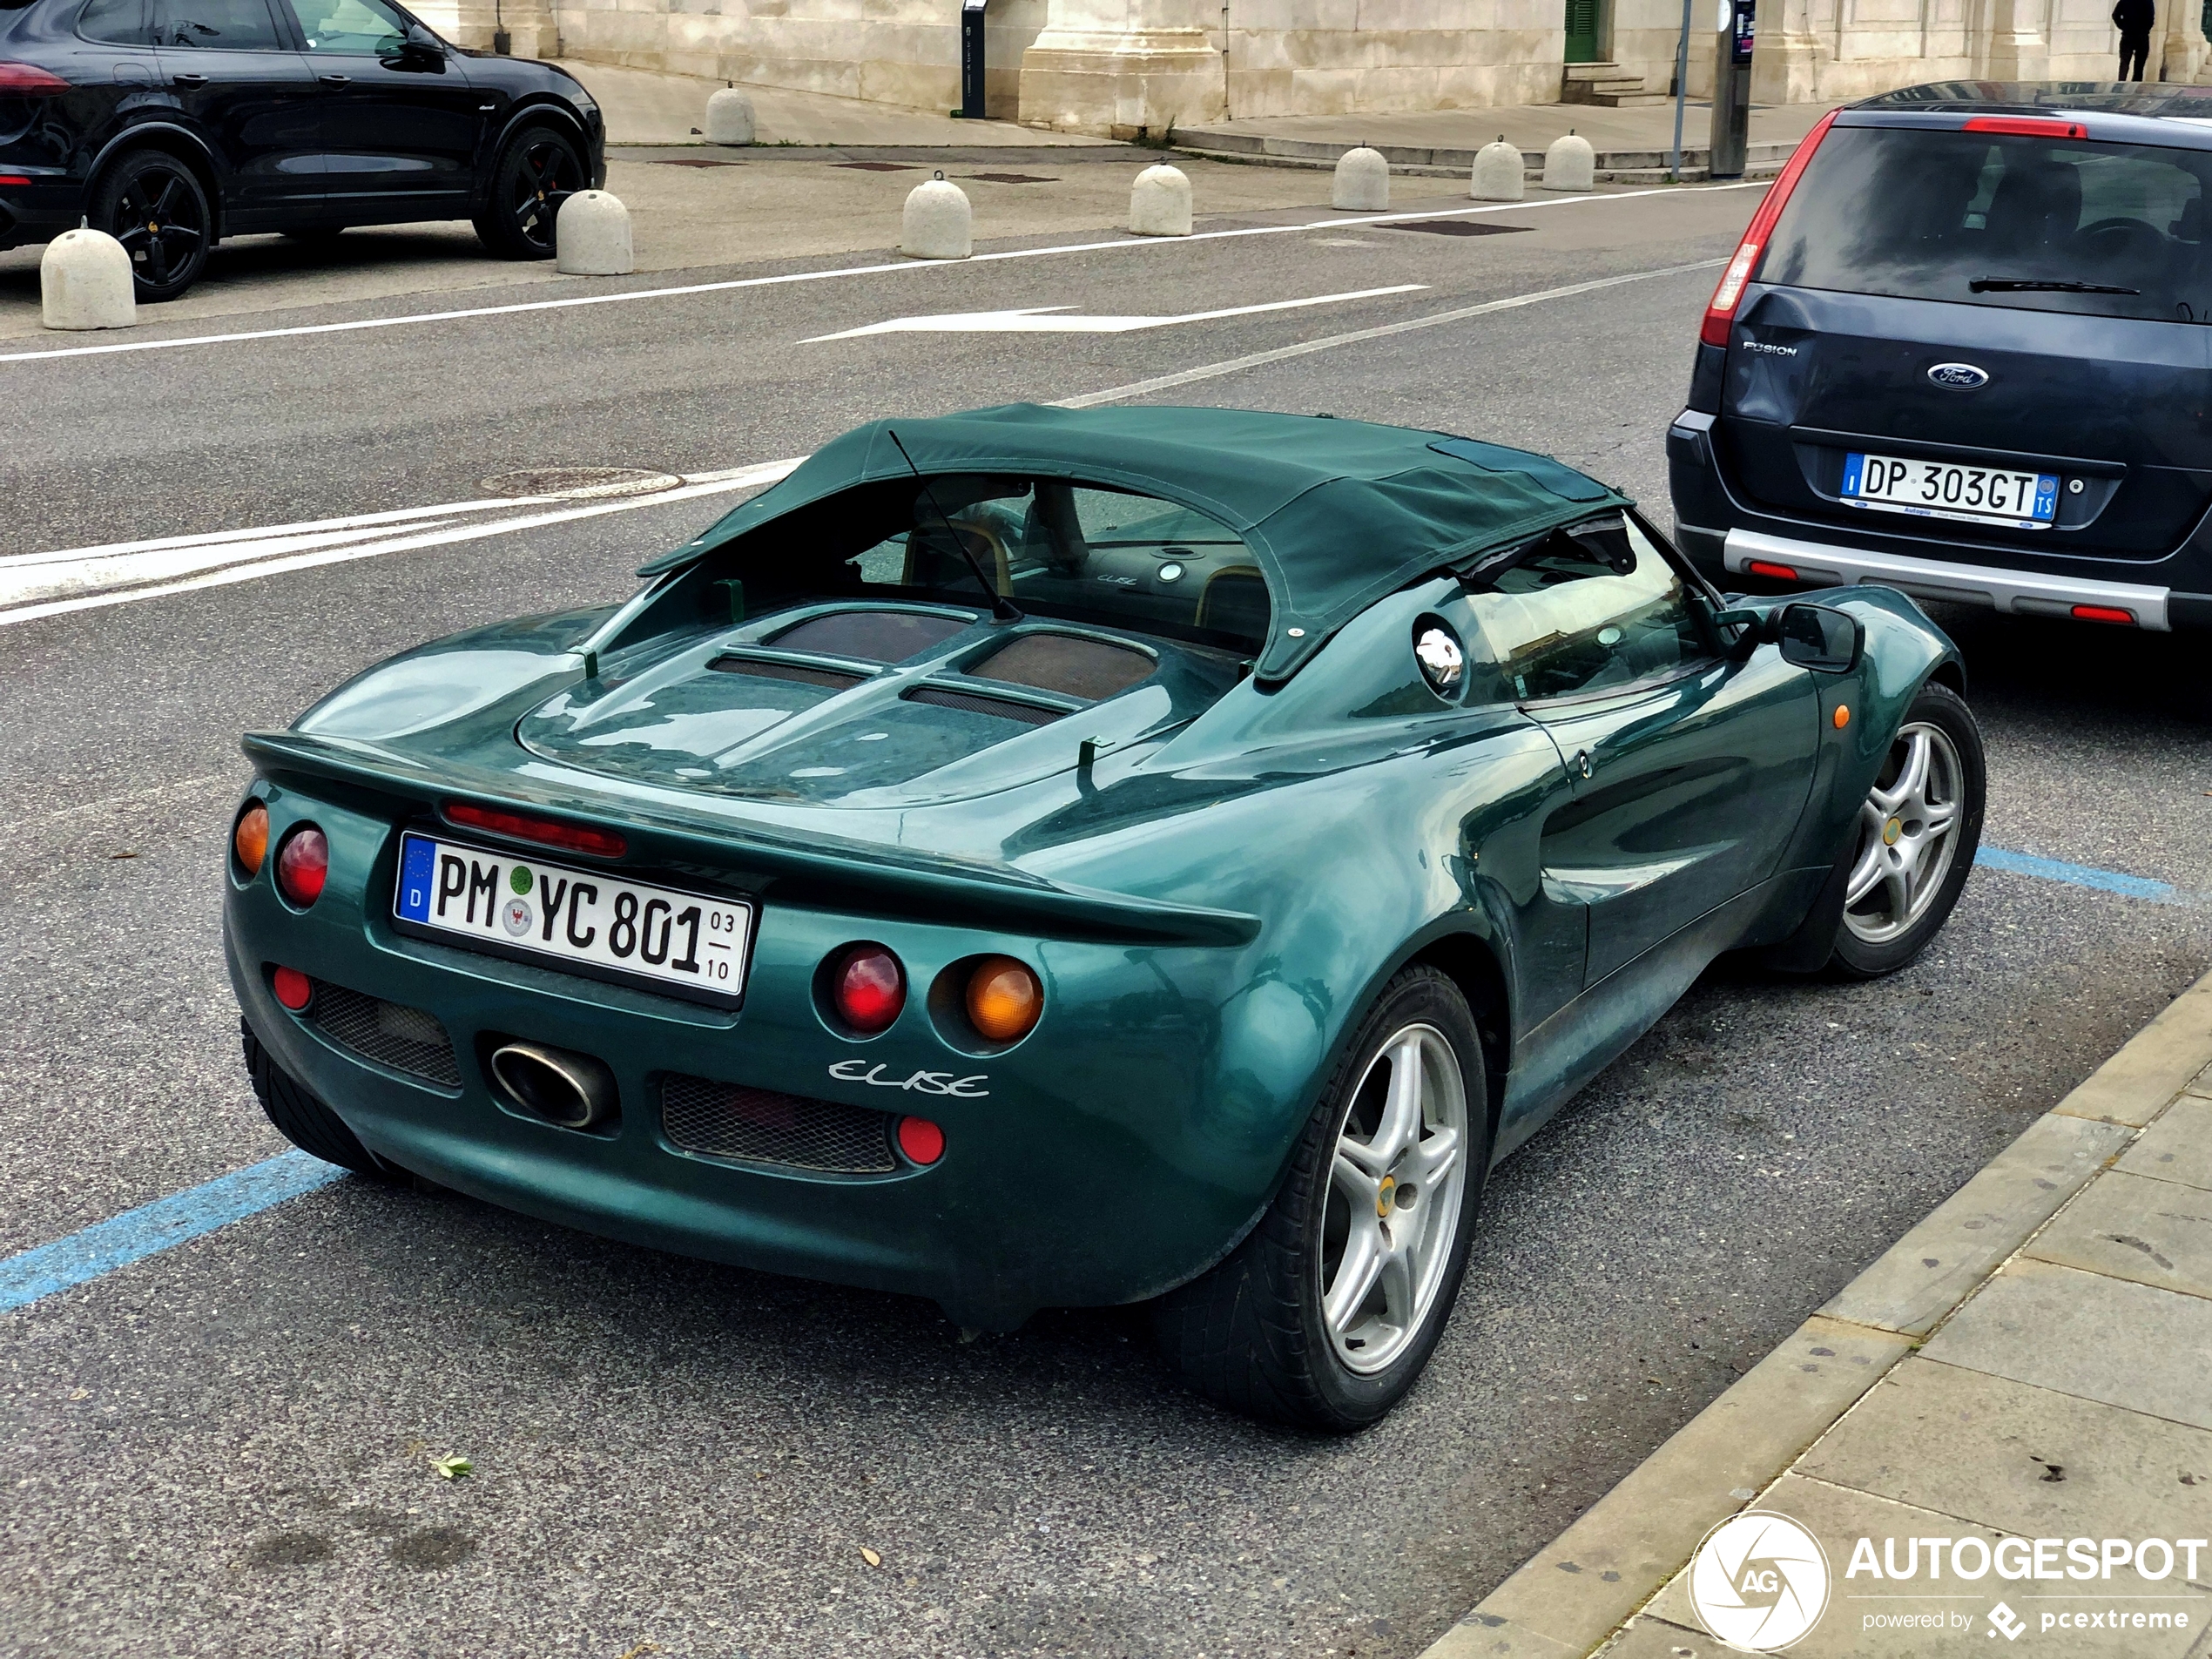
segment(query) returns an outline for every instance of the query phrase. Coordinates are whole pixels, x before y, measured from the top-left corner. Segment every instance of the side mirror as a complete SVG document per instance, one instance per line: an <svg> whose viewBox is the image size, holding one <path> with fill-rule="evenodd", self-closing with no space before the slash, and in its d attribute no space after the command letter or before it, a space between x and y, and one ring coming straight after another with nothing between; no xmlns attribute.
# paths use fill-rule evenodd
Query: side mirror
<svg viewBox="0 0 2212 1659"><path fill-rule="evenodd" d="M379 56L389 65L404 70L436 72L444 70L446 55L442 43L420 24L409 26L404 39L379 52Z"/></svg>
<svg viewBox="0 0 2212 1659"><path fill-rule="evenodd" d="M1814 604L1795 603L1783 608L1777 620L1774 635L1784 661L1816 672L1840 674L1851 671L1859 662L1864 639L1863 625L1855 618L1838 610Z"/></svg>

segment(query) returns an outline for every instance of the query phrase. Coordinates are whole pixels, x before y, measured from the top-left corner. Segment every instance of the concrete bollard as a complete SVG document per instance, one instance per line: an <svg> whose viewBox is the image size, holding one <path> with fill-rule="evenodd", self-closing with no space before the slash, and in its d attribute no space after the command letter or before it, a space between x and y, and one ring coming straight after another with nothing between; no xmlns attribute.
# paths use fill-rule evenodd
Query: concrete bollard
<svg viewBox="0 0 2212 1659"><path fill-rule="evenodd" d="M917 259L954 260L969 258L973 246L973 209L964 192L938 172L932 180L919 185L909 193L903 208L900 253Z"/></svg>
<svg viewBox="0 0 2212 1659"><path fill-rule="evenodd" d="M712 93L706 105L705 136L709 143L724 145L750 145L755 142L755 112L749 97L730 86Z"/></svg>
<svg viewBox="0 0 2212 1659"><path fill-rule="evenodd" d="M1480 149L1472 170L1470 198L1479 200L1511 202L1523 199L1525 185L1523 158L1517 146L1507 142L1502 133L1498 140Z"/></svg>
<svg viewBox="0 0 2212 1659"><path fill-rule="evenodd" d="M1155 165L1140 172L1132 186L1129 229L1134 234L1160 236L1187 236L1192 233L1192 189L1187 175L1170 165Z"/></svg>
<svg viewBox="0 0 2212 1659"><path fill-rule="evenodd" d="M1338 210L1372 212L1386 211L1389 205L1389 169L1387 161L1378 151L1364 145L1344 152L1337 162L1332 180L1332 206Z"/></svg>
<svg viewBox="0 0 2212 1659"><path fill-rule="evenodd" d="M118 240L105 233L82 228L64 232L48 244L40 265L43 325L51 330L83 330L126 327L135 325L135 288L130 257Z"/></svg>
<svg viewBox="0 0 2212 1659"><path fill-rule="evenodd" d="M631 216L623 202L604 191L590 190L573 193L560 207L556 223L556 268L562 273L591 275L617 275L633 273L635 266Z"/></svg>
<svg viewBox="0 0 2212 1659"><path fill-rule="evenodd" d="M1589 142L1570 132L1548 147L1542 183L1545 189L1564 191L1588 191L1594 188L1595 152Z"/></svg>

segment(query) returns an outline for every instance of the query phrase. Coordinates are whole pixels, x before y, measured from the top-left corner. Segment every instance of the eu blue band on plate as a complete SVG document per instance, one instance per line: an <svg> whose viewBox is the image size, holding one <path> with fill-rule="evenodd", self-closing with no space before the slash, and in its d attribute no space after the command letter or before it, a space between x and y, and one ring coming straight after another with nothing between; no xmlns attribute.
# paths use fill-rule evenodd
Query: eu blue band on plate
<svg viewBox="0 0 2212 1659"><path fill-rule="evenodd" d="M1842 495L1854 496L1859 495L1863 466L1865 459L1862 453L1847 454L1841 490Z"/></svg>
<svg viewBox="0 0 2212 1659"><path fill-rule="evenodd" d="M2059 482L2057 476L2053 475L2039 475L2033 515L2034 518L2047 520L2054 518Z"/></svg>
<svg viewBox="0 0 2212 1659"><path fill-rule="evenodd" d="M435 881L435 846L432 841L409 833L403 838L400 898L396 914L404 920L428 921Z"/></svg>

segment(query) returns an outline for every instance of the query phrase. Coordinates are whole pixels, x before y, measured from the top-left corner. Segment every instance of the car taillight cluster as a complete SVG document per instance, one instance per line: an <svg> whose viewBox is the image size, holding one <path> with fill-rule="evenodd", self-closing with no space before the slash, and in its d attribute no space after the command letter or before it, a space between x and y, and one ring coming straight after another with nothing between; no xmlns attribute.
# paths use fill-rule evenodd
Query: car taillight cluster
<svg viewBox="0 0 2212 1659"><path fill-rule="evenodd" d="M1701 340L1707 345L1727 347L1734 317L1770 235L1791 193L1815 152L1837 118L1831 111L1807 133L1762 200L1721 278L1707 309L1701 329Z"/></svg>
<svg viewBox="0 0 2212 1659"><path fill-rule="evenodd" d="M0 96L11 98L58 96L70 91L70 83L49 71L32 64L10 61L0 61Z"/></svg>
<svg viewBox="0 0 2212 1659"><path fill-rule="evenodd" d="M320 897L327 882L329 857L327 840L323 832L311 822L294 826L287 834L276 853L274 880L280 894L295 907L310 907ZM271 828L266 805L257 799L249 801L235 819L230 842L238 875L249 880L258 876L267 860Z"/></svg>
<svg viewBox="0 0 2212 1659"><path fill-rule="evenodd" d="M1042 1019L1044 1000L1042 983L1034 968L1010 955L989 954L957 961L940 972L928 997L928 1013L941 1038L954 1049L979 1055L995 1054L1028 1036ZM850 1038L868 1039L891 1028L907 1008L909 980L904 965L894 953L879 942L863 941L842 947L825 960L817 983L827 1022ZM945 1132L932 1120L907 1115L896 1120L894 1136L900 1153L912 1163L925 1166L937 1163L945 1153Z"/></svg>

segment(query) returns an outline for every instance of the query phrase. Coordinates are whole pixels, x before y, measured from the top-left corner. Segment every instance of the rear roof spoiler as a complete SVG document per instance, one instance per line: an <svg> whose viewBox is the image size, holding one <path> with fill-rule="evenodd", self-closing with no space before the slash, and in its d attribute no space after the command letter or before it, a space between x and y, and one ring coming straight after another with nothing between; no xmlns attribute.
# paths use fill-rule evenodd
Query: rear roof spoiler
<svg viewBox="0 0 2212 1659"><path fill-rule="evenodd" d="M806 839L739 818L736 803L724 812L673 792L651 791L612 800L582 779L442 764L435 766L371 743L283 732L246 733L242 749L262 774L316 792L315 785L336 785L335 801L368 811L430 814L447 798L618 826L657 862L698 863L722 869L785 903L869 910L900 919L1099 941L1233 948L1258 937L1259 921L1248 914L1169 903L1055 883L1015 867L807 832Z"/></svg>

